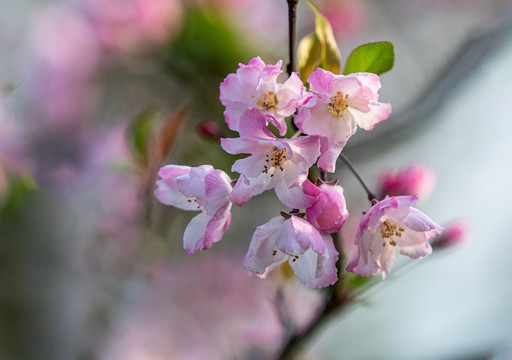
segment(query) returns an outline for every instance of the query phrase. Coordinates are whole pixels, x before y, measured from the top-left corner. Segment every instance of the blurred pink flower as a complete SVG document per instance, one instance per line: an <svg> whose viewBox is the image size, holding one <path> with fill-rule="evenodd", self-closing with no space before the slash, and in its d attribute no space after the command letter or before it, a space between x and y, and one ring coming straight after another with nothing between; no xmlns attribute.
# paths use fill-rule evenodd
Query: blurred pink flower
<svg viewBox="0 0 512 360"><path fill-rule="evenodd" d="M138 281L131 284L129 296L115 324L117 325L99 350L99 358L103 360L180 359L197 359L220 360L236 358L241 359L251 358L251 354L258 354L260 358L273 358L283 337L283 329L274 303L276 287L272 282L262 282L245 274L236 254L215 254L211 258L205 253L181 263L177 259L171 264L156 265L148 271L147 282ZM310 313L309 309L302 309L301 314ZM299 296L302 292L295 289L294 294Z"/></svg>
<svg viewBox="0 0 512 360"><path fill-rule="evenodd" d="M419 163L413 163L404 169L400 170L388 170L381 173L377 179L377 190L379 198L383 198L387 195L389 196L412 195L417 195L422 199L428 198L431 194L436 184L436 174L429 166Z"/></svg>
<svg viewBox="0 0 512 360"><path fill-rule="evenodd" d="M130 53L139 52L155 45L161 44L172 36L180 28L183 10L180 0L82 0L99 39L108 47Z"/></svg>
<svg viewBox="0 0 512 360"><path fill-rule="evenodd" d="M328 1L324 1L320 8L322 12L330 22L334 33L337 39L348 40L360 35L367 25L367 5L363 2L356 0L330 0Z"/></svg>
<svg viewBox="0 0 512 360"><path fill-rule="evenodd" d="M358 246L358 252L347 267L347 271L353 272L359 275L369 277L374 275L380 270L384 280L387 276L394 262L395 251L415 259L431 255L432 249L428 240L441 233L443 228L432 221L429 217L411 206L419 199L416 195L386 198L370 208L361 220L355 241Z"/></svg>
<svg viewBox="0 0 512 360"><path fill-rule="evenodd" d="M434 249L438 249L450 247L455 246L461 244L465 242L470 232L471 225L467 220L463 219L459 219L451 222L446 225L443 233L432 242L432 246Z"/></svg>
<svg viewBox="0 0 512 360"><path fill-rule="evenodd" d="M97 38L93 29L90 25L79 13L68 7L56 5L48 8L39 13L35 19L33 25L31 32L31 42L34 55L38 61L49 67L65 74L70 77L77 78L89 78L96 70L101 59L101 52Z"/></svg>
<svg viewBox="0 0 512 360"><path fill-rule="evenodd" d="M33 101L44 119L50 124L57 127L64 125L66 129L76 126L88 118L87 113L94 102L95 89L92 79L99 69L102 59L100 45L93 30L88 22L75 11L64 6L53 6L38 14L31 31L31 39L34 61L32 93Z"/></svg>

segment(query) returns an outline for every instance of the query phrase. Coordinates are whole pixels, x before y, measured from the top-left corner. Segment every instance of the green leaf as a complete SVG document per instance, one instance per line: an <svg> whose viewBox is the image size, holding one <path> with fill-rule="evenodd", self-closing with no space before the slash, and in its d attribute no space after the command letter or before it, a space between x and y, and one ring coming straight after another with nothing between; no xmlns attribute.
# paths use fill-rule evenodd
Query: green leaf
<svg viewBox="0 0 512 360"><path fill-rule="evenodd" d="M315 33L321 45L320 67L335 74L339 74L341 70L341 54L336 42L331 26L328 20L310 0L309 3L315 14Z"/></svg>
<svg viewBox="0 0 512 360"><path fill-rule="evenodd" d="M321 59L321 44L318 38L315 33L310 33L312 34L307 35L299 42L298 49L298 64L299 68L300 78L305 84L311 72L312 72L317 68L320 63Z"/></svg>
<svg viewBox="0 0 512 360"><path fill-rule="evenodd" d="M148 108L144 110L134 118L131 125L128 129L128 135L127 133L129 144L131 145L132 151L134 157L140 165L145 166L148 164L148 157L151 150L150 147L154 146L153 141L154 133L154 123L158 113L156 109Z"/></svg>
<svg viewBox="0 0 512 360"><path fill-rule="evenodd" d="M30 194L38 188L37 183L31 178L27 176L18 176L9 181L9 184L2 201L0 204L0 216L5 219L12 219L16 218Z"/></svg>
<svg viewBox="0 0 512 360"><path fill-rule="evenodd" d="M387 41L383 41L381 42L377 42L365 44L358 47L352 52L347 61L345 68L344 75L359 72L367 72L379 75L390 70L394 64L394 48L392 43Z"/></svg>

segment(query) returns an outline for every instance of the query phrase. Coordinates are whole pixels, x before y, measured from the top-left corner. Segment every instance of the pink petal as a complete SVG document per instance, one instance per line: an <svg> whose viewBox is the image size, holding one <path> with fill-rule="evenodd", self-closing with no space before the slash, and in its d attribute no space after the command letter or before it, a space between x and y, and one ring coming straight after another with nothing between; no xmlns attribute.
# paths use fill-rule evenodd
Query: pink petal
<svg viewBox="0 0 512 360"><path fill-rule="evenodd" d="M281 182L275 186L275 191L277 196L282 203L287 206L294 209L305 209L309 207L314 201L315 197L305 194L301 186L295 186L289 189L285 182Z"/></svg>
<svg viewBox="0 0 512 360"><path fill-rule="evenodd" d="M318 67L316 70L311 73L308 79L308 83L310 84L310 91L314 92L318 94L330 94L330 84L337 78L333 73L324 70Z"/></svg>
<svg viewBox="0 0 512 360"><path fill-rule="evenodd" d="M205 234L208 223L210 221L211 217L206 214L202 212L196 216L190 221L185 230L183 240L184 244L184 248L188 255L191 255L199 249L202 248Z"/></svg>
<svg viewBox="0 0 512 360"><path fill-rule="evenodd" d="M273 218L263 225L257 227L256 231L254 233L247 253L244 257L243 263L246 268L251 271L260 274L266 274L267 268L276 263L280 264L287 260L282 252L274 254L277 249L276 245L277 239L280 235L282 226L285 220L283 217L279 216Z"/></svg>

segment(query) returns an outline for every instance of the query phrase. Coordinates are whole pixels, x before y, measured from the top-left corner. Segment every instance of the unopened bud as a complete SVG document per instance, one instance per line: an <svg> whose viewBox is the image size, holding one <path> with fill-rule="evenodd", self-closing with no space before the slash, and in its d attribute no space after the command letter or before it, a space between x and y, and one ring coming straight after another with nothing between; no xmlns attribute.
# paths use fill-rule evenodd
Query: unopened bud
<svg viewBox="0 0 512 360"><path fill-rule="evenodd" d="M207 138L217 140L226 137L224 133L218 125L218 124L212 121L204 121L200 123L199 123L197 127L197 130L199 134Z"/></svg>
<svg viewBox="0 0 512 360"><path fill-rule="evenodd" d="M461 219L450 222L445 228L443 232L440 236L433 240L431 244L434 249L442 249L454 246L465 242L470 230L470 225L468 221Z"/></svg>

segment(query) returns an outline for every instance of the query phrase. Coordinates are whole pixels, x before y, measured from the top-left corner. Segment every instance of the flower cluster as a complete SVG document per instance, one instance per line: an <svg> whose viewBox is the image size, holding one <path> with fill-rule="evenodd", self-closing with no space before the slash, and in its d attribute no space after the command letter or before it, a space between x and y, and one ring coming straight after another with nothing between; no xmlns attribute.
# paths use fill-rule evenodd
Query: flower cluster
<svg viewBox="0 0 512 360"><path fill-rule="evenodd" d="M186 210L201 211L188 225L184 237L184 247L189 255L200 249L204 250L221 239L229 224L231 204L243 205L254 196L273 189L281 202L291 210L273 218L256 229L243 262L247 269L263 277L283 263L288 262L300 281L309 288L321 288L336 283L338 254L331 235L339 231L349 216L341 186L336 181L308 180L311 168L315 165L324 172L334 173L337 159L348 140L356 132L357 126L369 131L391 114L391 104L378 102L379 76L368 73L337 75L319 68L309 75L309 92L295 72L283 83L278 82L282 62L267 66L258 56L229 76L220 84L220 100L226 108L224 114L228 127L238 133L240 137L220 139L222 148L230 154L247 154L248 156L235 161L231 170L239 174L239 178L232 181L227 174L208 165L195 168L173 165L163 167L159 174L162 179L157 182L156 196L162 203ZM356 239L359 251L347 269L363 276L372 276L380 269L386 277L393 262L395 250L414 258L428 255L431 251L428 240L442 230L427 216L410 206L418 199L413 196L399 196L386 199L374 205L362 219ZM290 138L286 137L290 119L296 113L294 122L299 131Z"/></svg>

